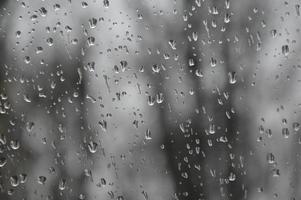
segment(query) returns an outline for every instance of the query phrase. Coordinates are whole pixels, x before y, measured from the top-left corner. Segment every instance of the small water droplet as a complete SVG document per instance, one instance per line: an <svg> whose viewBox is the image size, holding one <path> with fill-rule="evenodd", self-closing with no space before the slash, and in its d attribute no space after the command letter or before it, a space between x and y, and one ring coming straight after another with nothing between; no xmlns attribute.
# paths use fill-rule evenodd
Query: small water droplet
<svg viewBox="0 0 301 200"><path fill-rule="evenodd" d="M235 181L236 177L236 175L232 172L231 171L228 178L230 182L231 180L231 182Z"/></svg>
<svg viewBox="0 0 301 200"><path fill-rule="evenodd" d="M124 60L120 61L120 63L122 72L124 72L126 69L128 65L128 62L125 60Z"/></svg>
<svg viewBox="0 0 301 200"><path fill-rule="evenodd" d="M25 56L24 61L27 65L28 64L32 61L31 60L29 56Z"/></svg>
<svg viewBox="0 0 301 200"><path fill-rule="evenodd" d="M47 37L46 42L48 46L53 46L53 40L50 36L50 38L48 38Z"/></svg>
<svg viewBox="0 0 301 200"><path fill-rule="evenodd" d="M271 164L275 163L275 157L272 153L268 153L267 156L267 160L269 164Z"/></svg>
<svg viewBox="0 0 301 200"><path fill-rule="evenodd" d="M38 179L38 183L42 185L44 185L47 179L45 176L39 176Z"/></svg>
<svg viewBox="0 0 301 200"><path fill-rule="evenodd" d="M299 131L300 129L300 124L298 122L294 122L292 125L293 128L295 132Z"/></svg>
<svg viewBox="0 0 301 200"><path fill-rule="evenodd" d="M289 129L287 128L282 128L282 134L284 138L288 138L290 133L289 134Z"/></svg>
<svg viewBox="0 0 301 200"><path fill-rule="evenodd" d="M189 58L188 60L188 64L190 68L191 67L195 66L195 63L193 58Z"/></svg>
<svg viewBox="0 0 301 200"><path fill-rule="evenodd" d="M20 142L17 140L11 140L10 143L11 148L14 150L16 150L20 148Z"/></svg>
<svg viewBox="0 0 301 200"><path fill-rule="evenodd" d="M90 141L88 145L89 151L92 153L96 153L98 145L96 142Z"/></svg>
<svg viewBox="0 0 301 200"><path fill-rule="evenodd" d="M237 82L236 73L237 72L230 72L228 73L229 79L229 83L231 84L235 84Z"/></svg>
<svg viewBox="0 0 301 200"><path fill-rule="evenodd" d="M4 157L0 157L0 167L4 167L6 164L7 163L7 159Z"/></svg>
<svg viewBox="0 0 301 200"><path fill-rule="evenodd" d="M288 56L289 52L289 46L287 45L283 45L282 48L282 53L284 56Z"/></svg>
<svg viewBox="0 0 301 200"><path fill-rule="evenodd" d="M18 180L18 176L14 175L15 176L11 176L10 179L10 183L13 187L17 187L20 183L19 178Z"/></svg>
<svg viewBox="0 0 301 200"><path fill-rule="evenodd" d="M145 139L147 140L151 140L152 138L150 129L147 129L145 133Z"/></svg>
<svg viewBox="0 0 301 200"><path fill-rule="evenodd" d="M27 180L27 174L22 173L22 174L19 175L20 179L20 183L25 183Z"/></svg>
<svg viewBox="0 0 301 200"><path fill-rule="evenodd" d="M110 3L109 0L103 0L103 4L105 8L108 8Z"/></svg>
<svg viewBox="0 0 301 200"><path fill-rule="evenodd" d="M215 58L211 57L210 61L211 67L215 67L217 63L217 60Z"/></svg>
<svg viewBox="0 0 301 200"><path fill-rule="evenodd" d="M88 46L94 46L95 44L95 37L91 36L90 37L89 36L87 40Z"/></svg>
<svg viewBox="0 0 301 200"><path fill-rule="evenodd" d="M66 183L66 179L61 179L59 182L59 190L65 190Z"/></svg>
<svg viewBox="0 0 301 200"><path fill-rule="evenodd" d="M90 18L89 21L89 25L91 29L97 28L96 27L97 23L97 19L95 18Z"/></svg>
<svg viewBox="0 0 301 200"><path fill-rule="evenodd" d="M170 46L173 50L176 50L176 41L174 40L169 40L169 42L168 42Z"/></svg>

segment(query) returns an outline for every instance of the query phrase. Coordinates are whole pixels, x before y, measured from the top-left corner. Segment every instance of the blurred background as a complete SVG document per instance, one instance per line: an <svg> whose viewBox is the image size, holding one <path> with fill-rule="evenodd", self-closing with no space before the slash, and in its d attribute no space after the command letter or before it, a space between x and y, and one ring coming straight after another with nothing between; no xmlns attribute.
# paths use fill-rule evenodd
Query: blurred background
<svg viewBox="0 0 301 200"><path fill-rule="evenodd" d="M299 0L128 0L0 0L0 199L5 200L91 200L96 199L137 200L215 200L219 199L232 200L248 199L252 200L281 199L296 200L301 198L301 162L300 153L301 147L300 126L301 96L299 92L301 79L300 4Z"/></svg>

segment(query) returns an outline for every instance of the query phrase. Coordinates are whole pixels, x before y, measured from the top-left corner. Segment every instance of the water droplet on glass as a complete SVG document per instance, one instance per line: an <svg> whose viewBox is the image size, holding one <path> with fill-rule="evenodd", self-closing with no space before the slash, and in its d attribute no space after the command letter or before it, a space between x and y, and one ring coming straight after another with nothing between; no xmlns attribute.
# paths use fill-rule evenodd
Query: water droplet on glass
<svg viewBox="0 0 301 200"><path fill-rule="evenodd" d="M20 148L20 142L17 140L11 140L10 143L11 148L14 150L16 150Z"/></svg>
<svg viewBox="0 0 301 200"><path fill-rule="evenodd" d="M147 140L151 140L152 139L151 134L151 133L150 129L147 129L145 133L145 139Z"/></svg>
<svg viewBox="0 0 301 200"><path fill-rule="evenodd" d="M170 46L173 50L176 50L176 41L174 40L169 40L169 42L168 42Z"/></svg>
<svg viewBox="0 0 301 200"><path fill-rule="evenodd" d="M271 164L275 163L275 157L272 153L268 153L267 156L267 160L269 164Z"/></svg>
<svg viewBox="0 0 301 200"><path fill-rule="evenodd" d="M11 176L10 179L10 183L13 187L17 187L20 183L19 178L18 180L18 176L14 175L15 176Z"/></svg>
<svg viewBox="0 0 301 200"><path fill-rule="evenodd" d="M39 10L40 13L42 17L45 17L47 15L47 11L45 7L41 7Z"/></svg>
<svg viewBox="0 0 301 200"><path fill-rule="evenodd" d="M188 63L189 67L191 67L195 66L195 63L193 58L189 58Z"/></svg>
<svg viewBox="0 0 301 200"><path fill-rule="evenodd" d="M91 29L96 28L97 23L97 19L96 18L93 18L89 19L89 25Z"/></svg>
<svg viewBox="0 0 301 200"><path fill-rule="evenodd" d="M224 18L224 22L227 23L231 22L230 21L230 14L228 13L226 13Z"/></svg>
<svg viewBox="0 0 301 200"><path fill-rule="evenodd" d="M284 56L288 56L289 52L289 46L287 45L283 45L282 48L282 53Z"/></svg>
<svg viewBox="0 0 301 200"><path fill-rule="evenodd" d="M7 159L4 157L0 157L0 167L4 167L6 164L7 163Z"/></svg>
<svg viewBox="0 0 301 200"><path fill-rule="evenodd" d="M38 183L42 185L45 184L46 180L47 180L45 176L39 176L38 179Z"/></svg>
<svg viewBox="0 0 301 200"><path fill-rule="evenodd" d="M53 39L51 38L47 38L46 41L47 45L49 46L53 46Z"/></svg>
<svg viewBox="0 0 301 200"><path fill-rule="evenodd" d="M160 68L159 65L155 64L152 66L152 71L156 73L159 73L160 72Z"/></svg>
<svg viewBox="0 0 301 200"><path fill-rule="evenodd" d="M16 37L19 38L21 37L21 31L16 31Z"/></svg>
<svg viewBox="0 0 301 200"><path fill-rule="evenodd" d="M210 124L209 127L209 132L210 134L214 134L216 131L215 124Z"/></svg>
<svg viewBox="0 0 301 200"><path fill-rule="evenodd" d="M156 100L158 104L161 104L163 102L164 98L163 97L163 92L162 94L161 92L156 95Z"/></svg>
<svg viewBox="0 0 301 200"><path fill-rule="evenodd" d="M27 174L22 173L22 174L19 175L20 179L20 183L25 183L27 180Z"/></svg>
<svg viewBox="0 0 301 200"><path fill-rule="evenodd" d="M29 56L25 56L24 61L26 64L29 64L31 60Z"/></svg>
<svg viewBox="0 0 301 200"><path fill-rule="evenodd" d="M215 67L217 63L217 60L215 58L211 57L210 61L211 67Z"/></svg>
<svg viewBox="0 0 301 200"><path fill-rule="evenodd" d="M296 132L300 130L300 124L298 122L294 122L292 125L294 131Z"/></svg>
<svg viewBox="0 0 301 200"><path fill-rule="evenodd" d="M301 5L297 4L295 6L297 16L300 16L300 6Z"/></svg>
<svg viewBox="0 0 301 200"><path fill-rule="evenodd" d="M66 183L66 179L61 179L59 182L59 190L65 190Z"/></svg>
<svg viewBox="0 0 301 200"><path fill-rule="evenodd" d="M109 0L103 0L103 4L105 8L108 8L110 3Z"/></svg>
<svg viewBox="0 0 301 200"><path fill-rule="evenodd" d="M87 40L88 46L94 46L95 44L95 37L91 36L90 37L89 36Z"/></svg>
<svg viewBox="0 0 301 200"><path fill-rule="evenodd" d="M198 36L197 32L192 32L192 37L194 41L197 41L198 40Z"/></svg>
<svg viewBox="0 0 301 200"><path fill-rule="evenodd" d="M90 152L92 153L96 153L98 145L96 142L91 141L90 143L89 141L88 147Z"/></svg>
<svg viewBox="0 0 301 200"><path fill-rule="evenodd" d="M230 172L228 179L229 177L229 181L233 182L234 180L235 182L236 176L233 172Z"/></svg>
<svg viewBox="0 0 301 200"><path fill-rule="evenodd" d="M126 69L128 65L128 62L125 60L124 60L120 61L120 63L122 72L124 72Z"/></svg>
<svg viewBox="0 0 301 200"><path fill-rule="evenodd" d="M271 31L272 36L274 39L277 35L277 31L278 30L274 29L272 30Z"/></svg>
<svg viewBox="0 0 301 200"><path fill-rule="evenodd" d="M282 134L284 138L288 138L290 133L289 134L289 129L287 128L282 128Z"/></svg>
<svg viewBox="0 0 301 200"><path fill-rule="evenodd" d="M237 81L236 76L236 72L230 72L228 73L229 79L229 83L231 84L235 84Z"/></svg>

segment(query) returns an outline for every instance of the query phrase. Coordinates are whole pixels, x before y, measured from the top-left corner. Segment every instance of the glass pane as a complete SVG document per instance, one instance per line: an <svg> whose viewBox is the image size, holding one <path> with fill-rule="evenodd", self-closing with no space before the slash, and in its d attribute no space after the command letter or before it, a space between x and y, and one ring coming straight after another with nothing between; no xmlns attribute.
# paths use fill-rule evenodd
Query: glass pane
<svg viewBox="0 0 301 200"><path fill-rule="evenodd" d="M300 1L259 0L74 0L1 0L0 5L0 172L0 200L91 200L95 199L138 200L215 200L219 199L240 200L288 199L296 200L301 198L300 181L300 156L301 142L300 129L301 105L298 85L301 81L300 42Z"/></svg>

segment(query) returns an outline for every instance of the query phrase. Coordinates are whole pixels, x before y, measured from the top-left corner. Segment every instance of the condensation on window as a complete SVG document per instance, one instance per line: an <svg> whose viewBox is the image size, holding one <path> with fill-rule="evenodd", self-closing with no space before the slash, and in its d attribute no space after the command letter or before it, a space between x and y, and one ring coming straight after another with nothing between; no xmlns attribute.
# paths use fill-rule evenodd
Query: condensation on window
<svg viewBox="0 0 301 200"><path fill-rule="evenodd" d="M279 199L296 200L301 198L301 134L300 130L301 112L301 84L300 0L146 0L0 0L0 200L217 200L254 200Z"/></svg>

